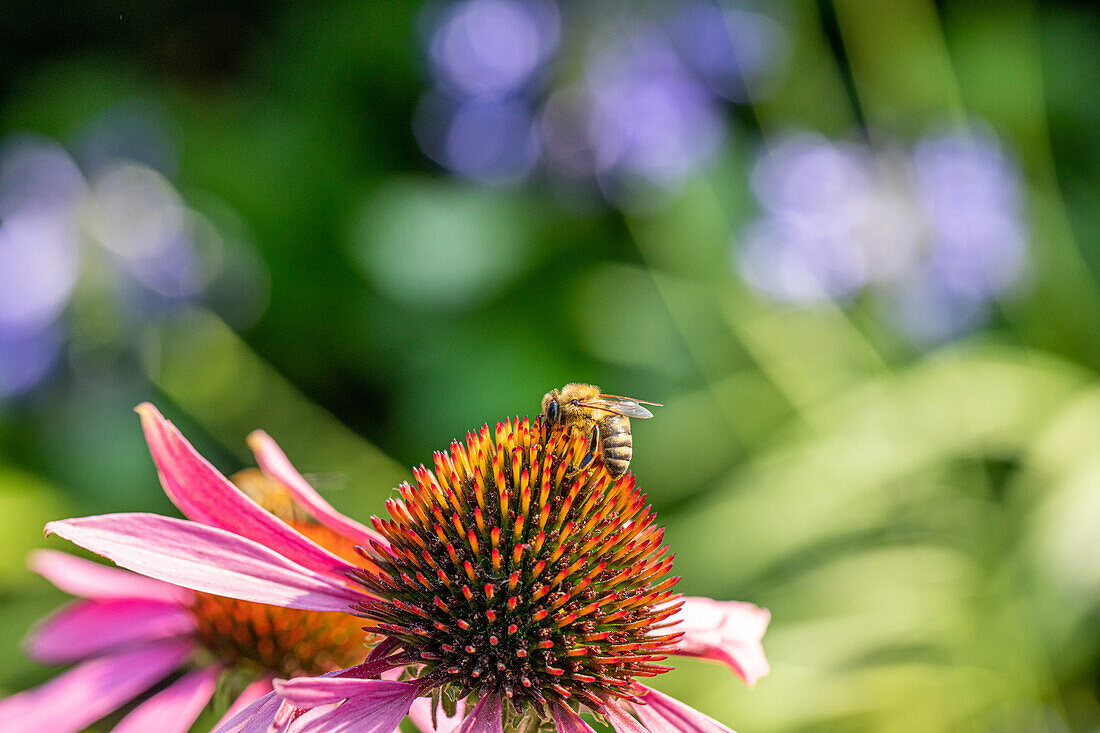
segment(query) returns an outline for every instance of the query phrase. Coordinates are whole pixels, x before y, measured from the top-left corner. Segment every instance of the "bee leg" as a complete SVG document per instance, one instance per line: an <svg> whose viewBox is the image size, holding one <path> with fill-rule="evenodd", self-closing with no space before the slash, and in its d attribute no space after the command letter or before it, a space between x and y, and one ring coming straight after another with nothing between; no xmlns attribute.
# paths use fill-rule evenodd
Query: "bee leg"
<svg viewBox="0 0 1100 733"><path fill-rule="evenodd" d="M587 468L599 450L600 441L599 436L599 429L598 425L594 425L590 437L587 454L582 462L577 469L582 469Z"/></svg>

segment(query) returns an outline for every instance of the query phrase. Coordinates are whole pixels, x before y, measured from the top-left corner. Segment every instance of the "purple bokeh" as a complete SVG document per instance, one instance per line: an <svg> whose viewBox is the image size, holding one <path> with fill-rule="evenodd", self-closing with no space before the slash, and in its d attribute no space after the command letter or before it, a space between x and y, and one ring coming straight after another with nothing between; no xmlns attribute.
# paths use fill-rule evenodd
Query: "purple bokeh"
<svg viewBox="0 0 1100 733"><path fill-rule="evenodd" d="M949 287L971 298L993 298L1009 290L1021 278L1026 262L1026 247L1020 212L1020 195L1018 174L995 141L988 137L974 134L949 133L923 141L916 147L913 157L917 194L927 216L933 240L932 264L938 277Z"/></svg>
<svg viewBox="0 0 1100 733"><path fill-rule="evenodd" d="M552 55L558 45L560 25L556 4L536 0L466 0L446 7L434 20L429 46L429 57L433 71L440 85L453 91L455 95L479 98L498 98L517 93L525 87Z"/></svg>
<svg viewBox="0 0 1100 733"><path fill-rule="evenodd" d="M910 153L896 150L876 153L864 145L832 143L817 135L794 135L779 143L759 159L752 174L752 187L762 209L760 218L744 230L735 260L746 281L775 300L802 304L851 297L871 288L886 313L915 343L925 345L957 336L983 323L994 300L1012 292L1026 273L1026 245L1021 213L1020 174L989 133L953 132L921 140Z"/></svg>
<svg viewBox="0 0 1100 733"><path fill-rule="evenodd" d="M36 211L47 212L50 216L75 217L75 208L87 190L82 174L64 148L47 138L28 135L17 135L8 139L0 150L0 217L9 217L19 212Z"/></svg>
<svg viewBox="0 0 1100 733"><path fill-rule="evenodd" d="M47 139L22 135L8 139L0 153L0 399L24 393L45 377L60 352L62 340L58 321L72 297L79 276L81 264L79 208L87 189L79 170L63 148Z"/></svg>
<svg viewBox="0 0 1100 733"><path fill-rule="evenodd" d="M844 298L863 287L868 279L865 264L859 252L845 245L842 238L833 237L797 221L770 218L757 222L744 233L740 261L741 273L750 284L781 302L805 303Z"/></svg>
<svg viewBox="0 0 1100 733"><path fill-rule="evenodd" d="M909 197L903 192L897 163L875 157L864 147L848 144L832 144L819 135L800 134L781 141L760 158L752 171L751 186L763 210L761 218L744 231L739 258L742 271L749 283L775 299L799 304L850 296L873 282L890 280L906 270L916 259L922 222Z"/></svg>
<svg viewBox="0 0 1100 733"><path fill-rule="evenodd" d="M66 340L71 319L74 339L100 344L132 335L128 328L114 329L101 317L81 318L79 312L116 312L126 322L158 318L200 298L211 281L219 277L237 286L227 297L233 304L256 298L256 293L243 292L252 283L266 289L261 260L241 252L247 243L221 236L209 221L188 206L171 183L152 164L166 171L174 167L174 150L153 109L140 101L111 108L76 136L84 172L62 146L46 137L20 134L9 137L0 148L0 398L25 393L49 372ZM225 272L228 267L244 267L246 262L254 271L243 275Z"/></svg>
<svg viewBox="0 0 1100 733"><path fill-rule="evenodd" d="M701 2L684 4L668 21L668 31L675 50L683 61L715 94L740 103L754 102L766 96L786 65L790 42L781 24L771 16L745 8L725 8Z"/></svg>
<svg viewBox="0 0 1100 733"><path fill-rule="evenodd" d="M530 174L539 160L540 142L533 116L526 102L515 98L493 99L456 99L441 93L430 93L422 98L414 123L414 131L422 150L435 161L461 177L486 183L506 183L518 181Z"/></svg>
<svg viewBox="0 0 1100 733"><path fill-rule="evenodd" d="M9 333L42 331L61 315L71 297L79 272L78 234L69 221L50 215L41 209L30 209L16 212L0 221L0 331Z"/></svg>
<svg viewBox="0 0 1100 733"><path fill-rule="evenodd" d="M660 4L634 9L612 6L558 5L548 0L467 0L448 6L432 6L427 14L426 55L436 86L422 97L413 125L418 142L427 156L460 177L490 183L516 183L543 169L555 188L596 193L620 206L641 207L677 191L715 159L727 136L726 100L745 101L763 96L785 65L789 44L785 27L769 13L742 5L724 8L701 2ZM567 57L559 64L556 58L563 31Z"/></svg>
<svg viewBox="0 0 1100 733"><path fill-rule="evenodd" d="M659 27L645 27L614 36L587 58L583 83L561 88L548 97L539 118L546 164L554 175L571 180L594 178L606 198L624 207L643 206L653 191L676 191L714 159L726 136L726 120L712 93L683 65Z"/></svg>
<svg viewBox="0 0 1100 733"><path fill-rule="evenodd" d="M614 177L637 176L657 185L676 186L709 161L725 137L725 122L712 97L702 84L686 70L660 33L650 29L628 39L617 48L608 49L592 61L587 76L587 90L591 106L586 129L595 158L597 175Z"/></svg>

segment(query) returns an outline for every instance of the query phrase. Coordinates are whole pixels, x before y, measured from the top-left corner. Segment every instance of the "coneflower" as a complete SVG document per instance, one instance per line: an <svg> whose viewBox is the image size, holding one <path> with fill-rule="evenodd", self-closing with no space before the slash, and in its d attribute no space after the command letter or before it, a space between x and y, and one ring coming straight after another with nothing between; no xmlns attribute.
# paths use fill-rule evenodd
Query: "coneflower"
<svg viewBox="0 0 1100 733"><path fill-rule="evenodd" d="M588 452L588 437L559 426L549 430L538 420L508 420L470 435L435 456L432 469L421 467L387 504L389 519L373 518L374 532L355 524L359 540L355 563L330 553L281 520L271 521L214 469L150 405L140 409L164 486L190 518L216 517L232 526L205 525L150 515L106 515L51 523L47 529L145 575L203 592L302 609L350 611L380 641L361 664L322 676L274 681L275 693L256 701L223 727L223 731L274 730L392 732L409 712L422 729L434 730L444 716L462 733L590 729L580 713L598 715L620 733L729 730L703 714L641 683L668 669L663 663L669 654L687 654L725 661L750 685L768 669L759 643L768 622L768 612L748 604L677 598L662 531L630 474L614 480ZM256 433L252 440L261 468L299 495L310 497L310 510L330 523L352 522L323 503L268 437Z"/></svg>
<svg viewBox="0 0 1100 733"><path fill-rule="evenodd" d="M402 484L399 498L386 502L391 520L374 519L374 526L387 542L374 541L362 552L376 567L353 574L370 596L356 606L372 630L400 645L402 658L417 666L417 680L448 700L490 696L509 700L515 717L531 710L548 720L557 707L584 705L600 711L610 699L640 702L634 678L651 677L670 668L658 664L674 651L680 635L668 627L679 606L671 589L679 578L665 578L673 560L662 544L663 534L630 475L613 481L600 464L581 470L588 450L587 436L558 427L548 433L541 422L498 422L494 437L487 426L434 457L434 473L423 467L415 470L416 485Z"/></svg>
<svg viewBox="0 0 1100 733"><path fill-rule="evenodd" d="M81 598L39 623L26 640L26 653L40 663L76 665L41 686L0 700L0 731L79 731L176 673L182 674L128 713L114 730L124 733L157 729L159 733L188 730L211 698L220 678L230 678L240 693L225 720L270 691L273 678L323 674L359 663L376 638L363 635L358 619L343 613L290 609L192 591L57 551L41 550L30 555L29 566L59 588ZM233 478L258 504L338 555L355 558L355 541L319 523L278 483L252 468Z"/></svg>

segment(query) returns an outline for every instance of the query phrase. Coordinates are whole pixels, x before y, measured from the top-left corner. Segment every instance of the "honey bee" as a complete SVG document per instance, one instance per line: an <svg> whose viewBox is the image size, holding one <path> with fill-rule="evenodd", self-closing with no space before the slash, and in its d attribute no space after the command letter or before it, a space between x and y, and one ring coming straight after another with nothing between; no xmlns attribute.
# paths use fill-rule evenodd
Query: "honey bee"
<svg viewBox="0 0 1100 733"><path fill-rule="evenodd" d="M601 393L599 386L581 383L569 383L559 390L552 390L543 397L541 406L547 425L551 427L559 423L569 426L575 426L590 434L589 452L602 454L604 464L612 478L618 478L627 472L632 455L632 439L629 418L652 418L652 413L641 404L663 406L657 403Z"/></svg>

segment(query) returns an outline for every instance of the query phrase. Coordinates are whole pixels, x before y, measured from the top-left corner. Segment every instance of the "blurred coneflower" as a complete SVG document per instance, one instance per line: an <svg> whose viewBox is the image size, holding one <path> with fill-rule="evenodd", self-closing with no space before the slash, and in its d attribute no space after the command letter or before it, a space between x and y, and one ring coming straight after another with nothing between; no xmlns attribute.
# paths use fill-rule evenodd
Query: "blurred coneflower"
<svg viewBox="0 0 1100 733"><path fill-rule="evenodd" d="M673 653L723 661L750 685L769 670L760 644L769 613L750 604L678 597L662 530L630 474L614 481L588 449L589 437L561 426L548 430L540 420L509 420L481 430L435 454L433 470L421 467L387 504L389 519L373 518L374 532L338 514L320 499L267 436L258 432L251 438L261 469L284 485L321 522L357 539L356 561L331 553L303 532L260 508L207 463L154 407L138 408L165 488L192 522L144 514L105 515L53 522L46 528L130 569L168 583L246 601L320 612L343 611L380 640L361 664L317 676L274 680L274 692L257 699L221 727L220 731L394 731L406 715L425 731L590 731L581 712L600 717L620 733L729 730L715 720L641 683L671 668L662 663Z"/></svg>
<svg viewBox="0 0 1100 733"><path fill-rule="evenodd" d="M114 730L119 732L157 730L161 733L188 730L214 694L220 678L240 693L222 720L227 720L258 698L272 691L272 678L323 674L360 662L374 638L362 634L360 622L348 614L289 609L197 592L60 552L44 550L31 554L29 566L59 588L81 598L40 623L25 642L28 655L40 663L77 665L39 687L0 700L0 731L79 731L179 672L183 673L129 712ZM232 480L261 506L325 547L344 557L355 557L356 541L318 522L280 483L251 468L236 475Z"/></svg>

